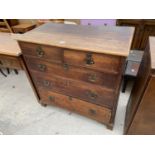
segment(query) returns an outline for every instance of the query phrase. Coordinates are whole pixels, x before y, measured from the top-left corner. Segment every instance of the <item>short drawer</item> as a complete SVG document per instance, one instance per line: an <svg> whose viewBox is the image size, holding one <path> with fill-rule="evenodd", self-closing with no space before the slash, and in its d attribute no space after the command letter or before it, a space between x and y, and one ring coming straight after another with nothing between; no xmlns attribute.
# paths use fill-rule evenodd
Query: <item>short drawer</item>
<svg viewBox="0 0 155 155"><path fill-rule="evenodd" d="M30 57L25 57L26 63L27 61L28 68L32 69L30 70L38 71L42 72L45 77L51 77L52 75L56 75L64 77L73 79L90 83L103 86L111 89L115 89L117 87L118 83L119 74L114 74L103 72L101 72L89 69L83 67L79 67L73 66L66 64L61 64L51 63L40 60Z"/></svg>
<svg viewBox="0 0 155 155"><path fill-rule="evenodd" d="M45 89L60 93L77 98L99 105L104 106L111 109L113 106L115 95L114 90L109 89L91 84L79 81L77 81L66 78L56 76L46 77L41 74L42 73L31 71L31 74L34 82L37 87L44 87Z"/></svg>
<svg viewBox="0 0 155 155"><path fill-rule="evenodd" d="M59 106L67 109L71 111L73 111L91 118L98 121L102 123L108 123L110 122L111 114L111 110L94 104L74 98L70 96L67 96L50 91L48 91L41 87L39 87L39 93L41 98L41 102L43 102L45 104L51 104Z"/></svg>
<svg viewBox="0 0 155 155"><path fill-rule="evenodd" d="M88 68L93 69L100 71L104 71L112 73L118 73L120 69L120 67L121 57L117 56L115 56L103 54L95 53L87 51L89 52L87 52L72 50L64 50L64 63L76 66L80 66Z"/></svg>
<svg viewBox="0 0 155 155"><path fill-rule="evenodd" d="M63 60L63 49L61 48L59 48L51 46L36 44L33 43L19 42L19 44L21 48L22 52L24 56L26 55L35 57L41 59L48 61L61 63Z"/></svg>
<svg viewBox="0 0 155 155"><path fill-rule="evenodd" d="M8 56L0 55L0 67L3 68L9 68L18 69L22 69L21 62L20 64L20 59L17 57Z"/></svg>

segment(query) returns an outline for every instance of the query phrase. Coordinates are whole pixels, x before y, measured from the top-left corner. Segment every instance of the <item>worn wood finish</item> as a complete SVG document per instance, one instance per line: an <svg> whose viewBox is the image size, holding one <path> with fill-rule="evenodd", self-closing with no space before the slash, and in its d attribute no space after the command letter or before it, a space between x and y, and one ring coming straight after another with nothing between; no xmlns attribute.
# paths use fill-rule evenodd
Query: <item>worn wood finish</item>
<svg viewBox="0 0 155 155"><path fill-rule="evenodd" d="M117 25L122 26L131 26L135 27L135 32L133 40L131 49L144 50L146 46L149 36L155 36L155 20L153 19L120 19L118 20L117 21Z"/></svg>
<svg viewBox="0 0 155 155"><path fill-rule="evenodd" d="M25 59L29 68L32 68L29 70L42 72L42 75L45 77L49 77L53 75L57 75L59 76L68 78L73 79L90 83L97 85L100 85L107 88L111 89L115 89L118 84L117 82L119 78L119 73L115 74L114 74L107 72L101 71L103 72L98 72L98 71L81 67L77 67L69 65L57 63L51 63L44 61L36 59L35 57L25 56ZM45 66L45 71L43 72L40 70L39 65L41 65L41 64Z"/></svg>
<svg viewBox="0 0 155 155"><path fill-rule="evenodd" d="M128 134L132 134L137 135L142 134L140 135L149 134L155 134L155 102L154 104L155 99L154 95L155 93L155 77L152 77L149 81L143 96L140 104L135 115L134 119L130 128L128 131Z"/></svg>
<svg viewBox="0 0 155 155"><path fill-rule="evenodd" d="M61 48L54 47L46 45L34 44L33 43L19 42L19 44L24 55L29 56L31 56L39 58L41 60L45 60L51 62L62 63L63 59L63 51L65 51Z"/></svg>
<svg viewBox="0 0 155 155"><path fill-rule="evenodd" d="M23 68L22 64L21 51L17 42L18 41L13 40L11 36L11 34L5 33L0 33L0 68L6 68L17 69L21 69Z"/></svg>
<svg viewBox="0 0 155 155"><path fill-rule="evenodd" d="M147 83L147 79L149 78L150 66L150 60L147 53L145 51L144 54L142 62L140 66L139 72L137 78L135 82L135 84L132 90L129 101L127 107L126 114L125 125L124 130L126 134L129 127L130 126L134 116L137 110L137 106L138 107L144 91Z"/></svg>
<svg viewBox="0 0 155 155"><path fill-rule="evenodd" d="M19 42L20 45L24 54L24 55L28 55L37 57L43 60L45 60L51 62L65 63L70 65L77 66L86 67L88 68L97 70L102 71L104 70L108 72L116 73L119 71L120 65L120 61L121 57L103 54L101 54L93 53L92 51L88 51L87 53L83 51L71 50L49 46L42 45L36 44L31 44L23 42ZM93 62L92 64L88 64L87 61L89 54Z"/></svg>
<svg viewBox="0 0 155 155"><path fill-rule="evenodd" d="M16 40L13 39L11 34L7 33L0 33L0 54L8 55L9 56L13 56L17 57L17 56L21 55L21 51Z"/></svg>
<svg viewBox="0 0 155 155"><path fill-rule="evenodd" d="M39 86L45 87L45 88L50 90L53 91L74 97L90 102L103 106L105 106L109 108L112 108L114 103L114 94L113 90L102 87L97 86L90 84L69 79L56 76L53 75L51 78L42 76L42 74L38 72L34 72L30 71L35 84Z"/></svg>
<svg viewBox="0 0 155 155"><path fill-rule="evenodd" d="M78 98L72 98L74 97L64 95L49 91L47 91L41 87L39 87L39 92L42 99L41 98L41 102L58 106L68 109L68 110L73 111L91 118L92 119L96 120L102 123L108 123L110 121L111 115L111 110L110 110L106 108L95 105L91 103L80 100L76 99Z"/></svg>
<svg viewBox="0 0 155 155"><path fill-rule="evenodd" d="M125 126L124 130L125 134L155 134L155 106L154 102L155 98L154 96L155 90L155 65L154 61L155 57L154 52L155 54L155 38L151 37L147 46L144 53L143 61L141 64L139 73L133 89L131 93L131 95L127 108L126 118L125 122Z"/></svg>
<svg viewBox="0 0 155 155"><path fill-rule="evenodd" d="M144 31L141 43L141 47L140 45L141 49L143 49L144 50L147 44L149 37L150 36L155 36L155 19L153 22L153 25L150 25L148 24L144 26Z"/></svg>
<svg viewBox="0 0 155 155"><path fill-rule="evenodd" d="M133 35L134 29L135 28L129 27L131 28L113 26L107 27L101 26L97 27L89 26L75 25L63 24L47 23L33 30L22 35L16 34L14 34L14 38L21 41L26 42L36 43L48 45L55 46L63 48L86 51L86 52L90 51L98 53L115 55L124 56L124 57L128 56Z"/></svg>
<svg viewBox="0 0 155 155"><path fill-rule="evenodd" d="M121 57L108 55L102 54L97 54L90 51L86 52L69 50L64 50L64 63L77 66L86 67L92 69L98 70L101 71L105 70L105 71L114 73L118 73L120 66L120 61ZM89 63L89 59L91 59L92 63Z"/></svg>
<svg viewBox="0 0 155 155"><path fill-rule="evenodd" d="M133 28L131 28L101 27L74 26L59 24L50 24L52 23L41 26L41 27L31 31L33 33L28 33L20 36L18 39L19 44L22 50L24 56L24 60L28 73L39 99L43 105L52 103L47 99L47 93L55 96L56 100L53 104L66 108L97 120L106 124L108 128L113 128L119 93L123 69L124 69L126 56L129 51L133 33ZM70 102L68 98L73 99L73 106L70 106ZM42 37L39 37L40 33ZM91 106L93 110L90 110Z"/></svg>
<svg viewBox="0 0 155 155"><path fill-rule="evenodd" d="M22 62L21 57L17 57L2 55L0 53L0 68L7 68L18 69L22 69L22 67L21 60Z"/></svg>
<svg viewBox="0 0 155 155"><path fill-rule="evenodd" d="M33 29L36 27L36 24L28 23L24 23L20 24L13 26L12 27L14 33L24 33Z"/></svg>

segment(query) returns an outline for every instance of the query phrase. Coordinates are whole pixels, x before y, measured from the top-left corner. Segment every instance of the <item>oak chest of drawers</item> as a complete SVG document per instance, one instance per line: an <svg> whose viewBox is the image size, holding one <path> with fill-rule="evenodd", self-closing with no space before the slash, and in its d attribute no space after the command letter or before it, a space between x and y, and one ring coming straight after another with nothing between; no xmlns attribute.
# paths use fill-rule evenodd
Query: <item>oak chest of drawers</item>
<svg viewBox="0 0 155 155"><path fill-rule="evenodd" d="M23 54L27 72L36 93L41 104L45 105L50 104L56 105L70 110L89 117L107 125L110 129L113 127L119 92L121 81L122 72L124 68L126 58L129 52L134 30L134 28L114 27L99 27L83 26L69 25L48 23L22 35L17 35L16 38L21 48Z"/></svg>

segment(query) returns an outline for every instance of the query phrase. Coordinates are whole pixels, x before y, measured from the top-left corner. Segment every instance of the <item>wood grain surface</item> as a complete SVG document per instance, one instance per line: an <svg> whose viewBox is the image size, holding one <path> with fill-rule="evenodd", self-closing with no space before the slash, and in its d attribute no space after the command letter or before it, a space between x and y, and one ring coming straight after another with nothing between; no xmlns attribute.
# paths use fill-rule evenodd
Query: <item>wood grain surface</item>
<svg viewBox="0 0 155 155"><path fill-rule="evenodd" d="M155 53L154 55L155 49L155 38L151 37L149 40L144 53L143 60L140 66L140 68L137 79L132 90L127 108L124 130L125 134L132 134L137 135L141 134L141 135L145 134L146 135L155 134L155 94L155 71L154 73L155 67L155 63L154 58L155 60Z"/></svg>
<svg viewBox="0 0 155 155"><path fill-rule="evenodd" d="M41 97L41 102L48 104L50 104L58 106L69 110L86 116L91 118L92 119L96 120L102 123L108 123L110 121L111 115L111 110L104 107L99 106L85 101L79 100L79 99L68 96L67 96L53 92L49 91L46 91L43 87L39 87L38 89Z"/></svg>
<svg viewBox="0 0 155 155"><path fill-rule="evenodd" d="M134 30L134 28L125 27L99 26L100 27L70 25L47 23L29 32L22 35L13 36L17 39L22 51L25 65L34 86L36 92L42 105L49 104L57 105L82 114L105 123L109 129L113 128L120 89L122 75L125 65L125 60L129 53ZM74 106L70 106L71 101L75 102ZM39 91L41 87L43 90ZM49 102L48 95L50 99Z"/></svg>
<svg viewBox="0 0 155 155"><path fill-rule="evenodd" d="M21 55L21 51L18 44L16 40L13 39L11 34L9 33L0 33L0 54L2 54L10 56L17 56Z"/></svg>
<svg viewBox="0 0 155 155"><path fill-rule="evenodd" d="M60 24L50 23L46 23L35 29L31 31L24 34L15 34L14 37L15 39L20 41L36 43L55 46L66 48L81 50L94 52L101 53L124 56L128 56L129 53L132 40L134 31L134 27L129 27L107 26L97 26L99 27L92 26L72 25Z"/></svg>
<svg viewBox="0 0 155 155"><path fill-rule="evenodd" d="M24 57L28 66L32 70L36 71L40 71L38 67L40 63L46 66L46 71L41 73L44 75L42 76L49 77L50 77L54 75L60 76L68 78L77 80L86 82L105 87L112 89L114 89L116 88L118 84L117 82L120 73L114 74L108 72L102 71L103 72L98 72L98 71L82 67L77 67L70 65L69 64L68 69L64 68L64 64L47 62L45 61L36 59L35 57L26 56Z"/></svg>

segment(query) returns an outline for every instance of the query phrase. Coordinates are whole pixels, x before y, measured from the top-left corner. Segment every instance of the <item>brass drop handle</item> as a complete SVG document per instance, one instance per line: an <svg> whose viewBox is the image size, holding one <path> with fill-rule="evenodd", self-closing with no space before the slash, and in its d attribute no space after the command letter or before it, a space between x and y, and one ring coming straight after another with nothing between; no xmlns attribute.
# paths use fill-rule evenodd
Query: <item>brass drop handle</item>
<svg viewBox="0 0 155 155"><path fill-rule="evenodd" d="M86 55L86 59L85 60L87 65L91 65L95 63L92 56L92 53L87 53Z"/></svg>
<svg viewBox="0 0 155 155"><path fill-rule="evenodd" d="M64 70L66 70L66 71L69 69L69 65L66 63L64 64L63 65Z"/></svg>
<svg viewBox="0 0 155 155"><path fill-rule="evenodd" d="M41 46L38 46L36 50L37 56L40 58L44 56L44 52Z"/></svg>
<svg viewBox="0 0 155 155"><path fill-rule="evenodd" d="M96 82L96 74L90 74L88 77L88 81L92 82Z"/></svg>
<svg viewBox="0 0 155 155"><path fill-rule="evenodd" d="M45 81L44 79L43 84L45 87L49 87L50 86L50 82L46 80Z"/></svg>
<svg viewBox="0 0 155 155"><path fill-rule="evenodd" d="M46 68L46 65L42 64L38 64L38 67L40 71L45 72Z"/></svg>
<svg viewBox="0 0 155 155"><path fill-rule="evenodd" d="M90 99L95 100L96 100L98 96L97 93L91 91L87 91L87 95Z"/></svg>
<svg viewBox="0 0 155 155"><path fill-rule="evenodd" d="M48 99L52 102L54 102L55 101L55 97L53 96L48 96Z"/></svg>

